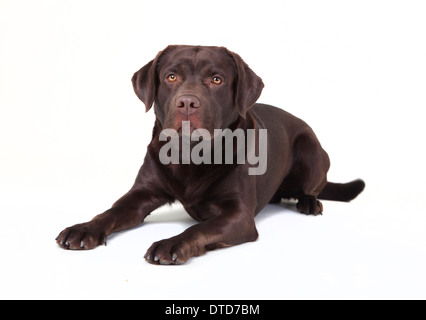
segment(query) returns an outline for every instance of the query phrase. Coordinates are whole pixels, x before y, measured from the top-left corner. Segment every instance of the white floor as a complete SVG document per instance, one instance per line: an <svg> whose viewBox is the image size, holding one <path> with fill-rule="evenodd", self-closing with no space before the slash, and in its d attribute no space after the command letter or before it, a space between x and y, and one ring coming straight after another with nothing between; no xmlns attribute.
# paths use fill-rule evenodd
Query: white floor
<svg viewBox="0 0 426 320"><path fill-rule="evenodd" d="M107 246L84 252L66 251L59 248L54 241L57 234L66 226L89 219L105 199L101 197L68 199L57 197L49 202L44 197L19 199L19 195L11 196L1 203L0 211L4 213L0 238L1 262L0 285L0 298L63 299L109 298L120 299L304 299L425 298L426 277L424 271L426 267L425 230L426 220L419 205L402 202L390 203L371 199L368 186L365 193L352 203L324 202L324 216L312 217L298 214L291 205L269 205L256 219L260 237L256 242L210 252L182 266L154 266L144 261L143 255L152 242L178 234L194 223L179 205L162 208L149 217L143 226L111 236Z"/></svg>

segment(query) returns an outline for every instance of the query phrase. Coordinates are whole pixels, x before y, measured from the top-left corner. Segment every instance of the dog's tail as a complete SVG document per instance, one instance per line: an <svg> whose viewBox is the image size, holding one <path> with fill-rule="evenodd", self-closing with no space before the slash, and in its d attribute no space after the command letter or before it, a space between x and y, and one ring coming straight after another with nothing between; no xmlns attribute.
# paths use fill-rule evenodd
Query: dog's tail
<svg viewBox="0 0 426 320"><path fill-rule="evenodd" d="M337 183L327 182L327 184L318 196L319 199L341 201L348 202L356 198L365 188L365 184L363 180L359 179L348 183Z"/></svg>

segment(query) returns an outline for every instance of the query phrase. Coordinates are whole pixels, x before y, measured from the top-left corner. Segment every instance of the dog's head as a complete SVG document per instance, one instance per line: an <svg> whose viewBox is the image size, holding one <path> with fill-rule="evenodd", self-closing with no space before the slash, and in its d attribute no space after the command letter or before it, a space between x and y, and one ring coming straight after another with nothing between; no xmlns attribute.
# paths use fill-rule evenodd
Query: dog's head
<svg viewBox="0 0 426 320"><path fill-rule="evenodd" d="M264 86L262 81L239 56L223 47L183 46L169 46L133 75L132 81L135 93L145 105L147 112L154 105L156 115L163 128L181 129L182 121L190 121L192 129L204 128L213 133L213 129L223 129L228 127L240 117L245 118L247 112L253 105L259 97Z"/></svg>

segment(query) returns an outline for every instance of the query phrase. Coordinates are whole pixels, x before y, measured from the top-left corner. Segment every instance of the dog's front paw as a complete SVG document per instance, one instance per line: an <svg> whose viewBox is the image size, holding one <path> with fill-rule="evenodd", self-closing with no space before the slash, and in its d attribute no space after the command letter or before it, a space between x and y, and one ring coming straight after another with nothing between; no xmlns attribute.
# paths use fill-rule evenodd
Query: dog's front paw
<svg viewBox="0 0 426 320"><path fill-rule="evenodd" d="M106 245L106 235L104 231L97 226L93 225L93 223L89 222L88 223L78 224L71 227L67 228L60 233L56 239L57 244L61 247L65 249L78 250L83 250L92 249L100 245Z"/></svg>
<svg viewBox="0 0 426 320"><path fill-rule="evenodd" d="M179 237L163 240L154 243L147 251L144 257L148 262L153 264L170 265L174 265L183 264L187 262L192 256L197 256L203 254L206 250L198 249L196 245L184 240L179 240Z"/></svg>

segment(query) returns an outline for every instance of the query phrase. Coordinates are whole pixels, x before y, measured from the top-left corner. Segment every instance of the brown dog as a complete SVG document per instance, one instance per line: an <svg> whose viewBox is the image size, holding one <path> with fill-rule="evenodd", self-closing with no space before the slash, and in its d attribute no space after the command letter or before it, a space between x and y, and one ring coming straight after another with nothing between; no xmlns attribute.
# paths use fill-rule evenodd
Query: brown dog
<svg viewBox="0 0 426 320"><path fill-rule="evenodd" d="M183 264L191 257L201 255L210 250L256 240L258 236L254 218L269 202L279 202L283 198L298 198L297 208L300 212L311 215L322 214L322 205L317 199L351 201L364 189L365 184L361 179L343 185L327 182L329 159L311 128L303 121L280 109L274 107L255 103L264 87L262 81L238 55L222 47L180 46L169 46L135 74L132 79L135 92L145 105L147 112L154 103L156 118L152 138L143 164L132 188L109 209L89 222L72 226L62 231L56 240L59 245L66 249L91 249L106 242L106 237L112 233L139 225L155 209L165 204L179 200L190 215L200 223L189 228L180 235L154 243L148 250L145 257L148 262L156 264ZM263 167L259 174L249 174L254 164L249 161L240 161L233 137L231 161L225 161L225 147L214 149L213 141L219 129L242 133L244 137L253 131L255 138L247 141L247 147L259 152L266 150ZM204 143L204 156L211 150L214 155L214 163L206 161L200 164L184 161L184 140L196 132L209 132L210 136L202 135ZM176 150L171 147L165 151L161 150L173 139L182 144L182 150L178 150L177 158L164 162ZM197 147L192 138L187 143L187 151L193 151ZM160 139L165 129L169 129L169 139ZM267 128L267 140L262 140L260 133Z"/></svg>

